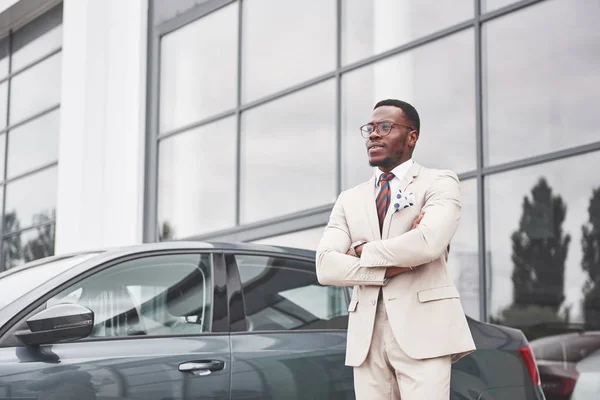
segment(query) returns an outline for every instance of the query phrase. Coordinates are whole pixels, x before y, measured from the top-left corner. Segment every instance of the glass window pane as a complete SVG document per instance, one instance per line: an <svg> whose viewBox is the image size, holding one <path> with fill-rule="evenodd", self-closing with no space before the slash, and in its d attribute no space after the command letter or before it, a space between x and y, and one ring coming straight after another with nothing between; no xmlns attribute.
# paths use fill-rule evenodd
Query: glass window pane
<svg viewBox="0 0 600 400"><path fill-rule="evenodd" d="M497 164L598 141L600 137L600 114L597 110L600 99L600 55L598 51L600 40L598 25L600 18L600 1L549 0L490 22L484 25L484 58L485 104L486 164Z"/></svg>
<svg viewBox="0 0 600 400"><path fill-rule="evenodd" d="M3 37L5 38L0 39L0 79L4 78L8 73L8 51L9 47L8 46L9 41L8 37Z"/></svg>
<svg viewBox="0 0 600 400"><path fill-rule="evenodd" d="M472 18L474 14L474 4L472 0L365 0L344 0L342 4L343 46L343 62L347 64L381 53L427 35Z"/></svg>
<svg viewBox="0 0 600 400"><path fill-rule="evenodd" d="M124 262L95 274L77 283L47 301L47 307L57 304L70 303L83 305L94 312L94 326L90 337L154 336L159 335L198 334L211 331L212 279L211 254L181 254L149 257Z"/></svg>
<svg viewBox="0 0 600 400"><path fill-rule="evenodd" d="M62 41L62 25L60 25L43 34L43 35L32 41L12 54L12 70L17 71L36 60L53 51L61 47Z"/></svg>
<svg viewBox="0 0 600 400"><path fill-rule="evenodd" d="M6 134L0 134L0 181L4 181L4 172L5 164L4 162L6 153L5 148L6 150Z"/></svg>
<svg viewBox="0 0 600 400"><path fill-rule="evenodd" d="M597 152L490 176L486 180L486 222L490 288L488 292L490 315L493 321L520 328L532 339L553 329L566 328L585 322L590 325L600 325L600 263L600 183L596 174L589 171L600 171L600 153Z"/></svg>
<svg viewBox="0 0 600 400"><path fill-rule="evenodd" d="M3 242L4 260L4 266L6 270L26 263L38 259L54 255L55 235L55 224L49 224L15 234L4 238Z"/></svg>
<svg viewBox="0 0 600 400"><path fill-rule="evenodd" d="M62 41L62 20L63 16L62 3L52 9L16 31L14 33L12 41L12 63L11 68L13 72L17 71L55 50L61 47Z"/></svg>
<svg viewBox="0 0 600 400"><path fill-rule="evenodd" d="M305 249L315 251L323 234L324 226L280 235L253 241L253 243L277 246L281 246Z"/></svg>
<svg viewBox="0 0 600 400"><path fill-rule="evenodd" d="M7 82L5 82L0 84L0 129L6 127L7 121L7 108L8 86Z"/></svg>
<svg viewBox="0 0 600 400"><path fill-rule="evenodd" d="M209 1L211 0L179 0L175 1L153 0L151 2L152 10L152 14L154 21L154 26L157 26L192 9L197 6Z"/></svg>
<svg viewBox="0 0 600 400"><path fill-rule="evenodd" d="M21 229L47 221L55 219L55 213L57 197L57 169L54 167L20 179L9 183L6 188L6 201L5 232Z"/></svg>
<svg viewBox="0 0 600 400"><path fill-rule="evenodd" d="M373 108L378 101L389 98L398 98L412 104L419 113L421 121L421 131L413 157L418 162L428 167L451 169L458 173L476 169L475 88L474 35L471 29L354 71L344 75L342 80L343 178L343 188L349 188L370 178L374 170L369 166L365 144L358 127L370 120ZM453 63L447 63L447 54L453 54Z"/></svg>
<svg viewBox="0 0 600 400"><path fill-rule="evenodd" d="M159 145L159 158L158 209L160 236L161 240L181 238L235 226L236 188L236 120L232 117L162 140Z"/></svg>
<svg viewBox="0 0 600 400"><path fill-rule="evenodd" d="M476 319L480 319L479 266L479 260L477 198L477 182L474 178L466 181L461 181L461 201L462 207L460 221L457 231L451 241L450 253L448 259L448 268L460 293L462 305L465 312L469 316Z"/></svg>
<svg viewBox="0 0 600 400"><path fill-rule="evenodd" d="M346 329L348 320L347 313L347 301L342 287L329 287L320 285L317 280L314 263L297 260L274 257L267 257L247 255L237 255L236 260L239 270L242 283L246 313L247 331L326 329Z"/></svg>
<svg viewBox="0 0 600 400"><path fill-rule="evenodd" d="M254 222L334 202L335 198L336 153L335 138L335 88L334 81L328 81L242 113L241 218L244 223Z"/></svg>
<svg viewBox="0 0 600 400"><path fill-rule="evenodd" d="M6 186L2 185L0 187L0 202L3 202L4 201L4 197L5 187ZM5 224L3 216L4 215L0 215L0 223ZM5 233L8 231L5 226L4 233ZM1 273L2 268L1 264L0 267L0 271ZM14 218L14 213L13 215L13 220ZM0 203L1 204L3 203Z"/></svg>
<svg viewBox="0 0 600 400"><path fill-rule="evenodd" d="M61 54L59 53L44 61L19 74L13 78L11 83L10 104L10 123L13 124L55 105L59 104L60 100L61 62Z"/></svg>
<svg viewBox="0 0 600 400"><path fill-rule="evenodd" d="M334 70L336 57L336 0L326 0L283 1L279 0L253 0L243 2L243 50L242 97L244 102L254 100Z"/></svg>
<svg viewBox="0 0 600 400"><path fill-rule="evenodd" d="M480 0L481 2L481 8L482 12L486 12L493 11L502 7L510 5L514 3L518 2L518 0Z"/></svg>
<svg viewBox="0 0 600 400"><path fill-rule="evenodd" d="M237 28L238 15L237 2L189 24L165 36L161 41L160 114L160 131L164 132L173 130L213 115L236 107L237 83Z"/></svg>
<svg viewBox="0 0 600 400"><path fill-rule="evenodd" d="M58 156L59 111L57 110L45 115L17 128L13 129L9 132L8 169L8 177L10 178L57 160Z"/></svg>

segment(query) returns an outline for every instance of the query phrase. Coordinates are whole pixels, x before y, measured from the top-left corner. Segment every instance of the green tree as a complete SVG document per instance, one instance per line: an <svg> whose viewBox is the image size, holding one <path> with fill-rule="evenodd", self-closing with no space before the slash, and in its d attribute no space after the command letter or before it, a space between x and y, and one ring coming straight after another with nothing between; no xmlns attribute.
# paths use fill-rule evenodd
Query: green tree
<svg viewBox="0 0 600 400"><path fill-rule="evenodd" d="M564 320L558 313L560 307L564 300L564 280L565 262L571 237L563 232L562 227L566 214L566 206L560 196L554 195L545 178L541 177L531 192L531 198L525 195L522 205L523 210L518 229L511 236L512 241L513 283L513 304L502 312L503 323L515 326L534 323L541 318L548 322Z"/></svg>
<svg viewBox="0 0 600 400"><path fill-rule="evenodd" d="M588 276L583 288L583 305L584 319L586 324L597 326L600 325L600 186L593 191L588 208L589 221L582 226L582 238L581 242L583 255L582 258L582 269L587 272Z"/></svg>

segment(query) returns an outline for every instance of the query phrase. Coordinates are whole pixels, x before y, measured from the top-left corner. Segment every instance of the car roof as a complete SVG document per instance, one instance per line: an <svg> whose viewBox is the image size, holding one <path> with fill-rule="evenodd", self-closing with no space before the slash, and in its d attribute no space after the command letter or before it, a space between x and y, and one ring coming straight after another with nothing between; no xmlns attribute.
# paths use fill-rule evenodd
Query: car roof
<svg viewBox="0 0 600 400"><path fill-rule="evenodd" d="M207 250L278 254L297 257L306 258L314 260L315 256L315 251L305 249L282 246L259 244L240 242L221 242L178 240L133 245L99 248L51 256L32 261L24 265L7 270L2 273L3 276L16 273L22 270L32 268L54 261L77 256L97 253L109 257L113 256L118 257L147 252L175 250Z"/></svg>
<svg viewBox="0 0 600 400"><path fill-rule="evenodd" d="M108 252L120 252L118 253L128 252L135 253L141 251L156 251L172 249L215 250L231 251L260 252L275 253L310 258L315 258L315 251L306 249L282 246L241 242L220 242L202 241L180 240L174 241L167 241L127 246L116 247L100 249L97 251Z"/></svg>

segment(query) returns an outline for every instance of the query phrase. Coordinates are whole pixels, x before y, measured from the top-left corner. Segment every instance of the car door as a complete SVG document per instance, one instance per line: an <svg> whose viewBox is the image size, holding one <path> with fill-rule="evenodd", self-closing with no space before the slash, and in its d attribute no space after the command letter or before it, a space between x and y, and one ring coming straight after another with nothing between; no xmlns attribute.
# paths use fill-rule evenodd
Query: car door
<svg viewBox="0 0 600 400"><path fill-rule="evenodd" d="M345 288L320 286L316 277L314 261L283 255L230 253L226 255L229 276L232 360L232 376L231 399L354 399L352 368L344 366L346 339L348 296Z"/></svg>
<svg viewBox="0 0 600 400"><path fill-rule="evenodd" d="M7 399L136 399L155 400L178 399L229 399L230 357L225 289L225 271L222 254L180 252L167 254L138 255L100 266L87 276L79 278L41 299L36 311L55 304L72 303L83 305L94 312L94 323L91 336L74 342L45 345L37 347L19 345L14 338L14 331L26 328L25 320L32 314L26 316L0 341L0 394Z"/></svg>

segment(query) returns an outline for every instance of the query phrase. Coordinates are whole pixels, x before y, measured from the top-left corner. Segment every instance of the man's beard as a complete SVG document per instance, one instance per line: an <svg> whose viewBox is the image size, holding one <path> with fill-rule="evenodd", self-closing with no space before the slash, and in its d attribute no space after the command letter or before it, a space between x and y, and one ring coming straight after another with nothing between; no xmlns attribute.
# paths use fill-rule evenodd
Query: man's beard
<svg viewBox="0 0 600 400"><path fill-rule="evenodd" d="M393 165L393 161L391 157L385 157L383 160L375 162L369 161L369 165L372 167L381 167L388 168L392 166Z"/></svg>

